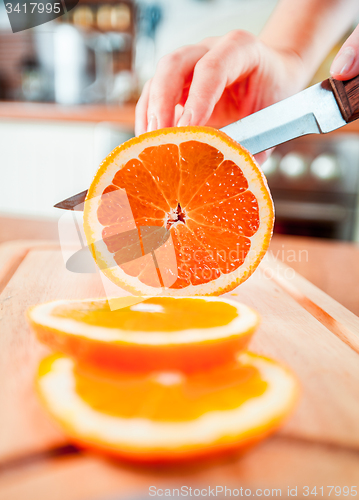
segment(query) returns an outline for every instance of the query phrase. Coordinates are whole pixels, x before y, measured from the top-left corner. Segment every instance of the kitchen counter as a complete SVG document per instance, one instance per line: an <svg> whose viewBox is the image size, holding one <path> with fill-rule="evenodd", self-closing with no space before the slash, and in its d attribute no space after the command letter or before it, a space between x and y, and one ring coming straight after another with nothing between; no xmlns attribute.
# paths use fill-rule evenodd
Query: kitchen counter
<svg viewBox="0 0 359 500"><path fill-rule="evenodd" d="M126 104L121 106L115 105L89 105L67 106L51 103L6 102L0 102L0 119L5 118L28 120L75 121L80 122L106 122L120 124L132 129L134 125L135 108L135 104Z"/></svg>
<svg viewBox="0 0 359 500"><path fill-rule="evenodd" d="M284 262L355 314L359 316L359 245L353 243L328 240L279 235L274 235L269 249L274 258ZM48 240L57 241L57 223L49 220L32 220L8 217L0 217L0 243L12 240Z"/></svg>
<svg viewBox="0 0 359 500"><path fill-rule="evenodd" d="M4 101L0 101L0 119L7 118L25 120L44 120L67 121L90 122L105 122L121 124L133 129L135 120L135 103L120 105L86 105L66 106L53 103L8 102ZM359 133L359 119L332 133ZM218 126L215 122L211 126Z"/></svg>

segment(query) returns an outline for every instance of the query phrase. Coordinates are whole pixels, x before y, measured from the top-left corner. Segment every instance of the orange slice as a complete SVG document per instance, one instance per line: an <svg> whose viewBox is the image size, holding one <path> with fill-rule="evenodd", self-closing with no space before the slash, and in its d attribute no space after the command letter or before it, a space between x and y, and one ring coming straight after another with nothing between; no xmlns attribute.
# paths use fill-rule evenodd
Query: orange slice
<svg viewBox="0 0 359 500"><path fill-rule="evenodd" d="M274 214L272 201L265 178L252 156L224 133L208 127L185 127L164 129L144 134L127 142L113 150L102 163L89 189L84 209L84 228L87 240L97 264L109 279L134 294L155 295L163 288L168 295L218 295L232 289L249 277L256 268L267 250L272 233Z"/></svg>
<svg viewBox="0 0 359 500"><path fill-rule="evenodd" d="M84 363L119 370L139 371L177 369L187 371L200 370L233 360L237 352L246 347L259 321L258 314L248 307L235 301L213 297L152 297L138 303L112 311L106 299L70 301L62 300L38 305L28 310L28 318L39 339L54 349L76 358Z"/></svg>
<svg viewBox="0 0 359 500"><path fill-rule="evenodd" d="M291 373L280 365L266 358L249 353L242 353L234 363L205 372L189 375L177 372L153 372L147 375L131 374L122 374L107 376L103 372L87 371L74 363L70 358L53 355L42 361L37 380L37 388L44 405L72 439L79 443L128 459L145 462L160 462L203 457L246 446L259 440L273 432L290 412L297 398L297 382Z"/></svg>

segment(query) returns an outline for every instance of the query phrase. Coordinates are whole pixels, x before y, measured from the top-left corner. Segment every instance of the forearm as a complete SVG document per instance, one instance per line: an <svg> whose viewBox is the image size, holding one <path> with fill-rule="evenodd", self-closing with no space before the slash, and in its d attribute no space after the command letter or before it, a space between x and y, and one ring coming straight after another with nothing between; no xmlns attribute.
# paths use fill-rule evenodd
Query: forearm
<svg viewBox="0 0 359 500"><path fill-rule="evenodd" d="M359 0L281 0L262 32L260 36L262 41L275 48L296 54L299 58L302 65L304 83L308 82L328 52L340 39L350 27L359 11Z"/></svg>

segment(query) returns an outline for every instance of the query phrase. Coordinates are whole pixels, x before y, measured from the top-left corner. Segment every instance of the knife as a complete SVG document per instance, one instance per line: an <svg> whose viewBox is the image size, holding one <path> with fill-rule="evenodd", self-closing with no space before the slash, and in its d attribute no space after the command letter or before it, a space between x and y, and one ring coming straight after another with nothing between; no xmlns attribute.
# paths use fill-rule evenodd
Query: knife
<svg viewBox="0 0 359 500"><path fill-rule="evenodd" d="M286 99L274 104L220 129L254 155L295 138L310 134L324 134L335 130L359 118L359 76L343 82L331 78L310 87ZM55 207L70 210L83 210L83 203L86 197L87 190L54 205Z"/></svg>

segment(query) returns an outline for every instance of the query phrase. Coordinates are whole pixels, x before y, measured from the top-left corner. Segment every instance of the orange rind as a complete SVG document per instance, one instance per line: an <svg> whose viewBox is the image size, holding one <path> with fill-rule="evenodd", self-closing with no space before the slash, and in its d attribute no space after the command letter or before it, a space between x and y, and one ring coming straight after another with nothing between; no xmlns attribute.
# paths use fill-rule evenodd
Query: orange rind
<svg viewBox="0 0 359 500"><path fill-rule="evenodd" d="M102 371L84 369L70 358L57 355L52 355L41 362L37 379L37 388L44 406L72 440L76 443L132 461L148 463L164 463L208 457L246 448L274 432L290 413L297 399L298 387L296 380L286 368L264 357L247 352L239 355L236 361L229 365L200 373L186 375L179 372L154 372L146 374L107 374Z"/></svg>
<svg viewBox="0 0 359 500"><path fill-rule="evenodd" d="M202 370L231 361L238 352L246 348L259 321L259 315L246 305L225 298L209 297L157 297L147 298L141 302L112 311L106 299L69 301L63 300L40 304L28 310L28 319L38 338L53 349L75 358L83 363L121 371L182 370L186 372Z"/></svg>
<svg viewBox="0 0 359 500"><path fill-rule="evenodd" d="M84 231L95 261L103 273L113 282L135 295L156 295L160 292L174 296L218 295L231 290L248 278L259 264L269 246L274 220L273 204L264 175L250 153L222 132L208 127L192 127L162 129L141 135L126 142L112 151L101 164L88 191L84 209ZM161 245L159 232L157 245L147 243L148 228L160 228L169 232L167 239Z"/></svg>

